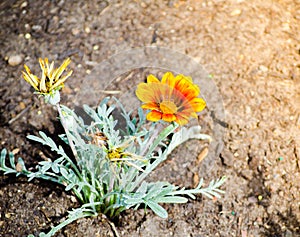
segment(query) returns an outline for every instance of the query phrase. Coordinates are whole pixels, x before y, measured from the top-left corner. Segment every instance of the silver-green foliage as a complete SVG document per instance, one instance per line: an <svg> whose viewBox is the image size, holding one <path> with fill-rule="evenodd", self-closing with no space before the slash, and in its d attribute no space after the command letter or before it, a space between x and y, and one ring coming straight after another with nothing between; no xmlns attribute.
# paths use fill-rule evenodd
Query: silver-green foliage
<svg viewBox="0 0 300 237"><path fill-rule="evenodd" d="M0 159L0 169L4 174L15 173L17 176L21 174L26 176L30 179L39 178L52 181L65 186L66 191L72 190L83 206L69 213L69 218L58 226L52 228L48 234L41 233L41 236L50 236L65 225L81 217L96 215L101 212L110 217L116 216L124 210L132 207L137 208L142 205L150 208L158 215L163 218L167 217L167 212L159 203L184 203L188 201L187 197L194 198L196 194L203 194L211 198L224 192L218 188L225 182L225 178L210 183L208 187L202 188L203 178L195 189L180 188L167 182L147 182L145 178L152 171L162 162L164 161L174 148L189 139L211 139L207 135L199 133L200 127L186 128L182 131L174 132L178 125L171 124L160 131L157 127L160 124L152 124L145 126L146 122L144 112L139 108L137 118L126 112L118 100L117 103L121 109L126 125L124 129L116 128L117 120L113 118L112 112L116 110L115 105L107 106L108 99L105 99L96 110L84 105L84 110L92 119L91 123L87 124L69 108L61 106L64 118L67 122L68 138L65 133L59 137L68 144L72 142L76 150L75 158L68 155L62 147L57 145L51 138L41 131L38 136L29 135L28 138L49 147L57 155L57 159L38 162L35 172L26 169L23 159L19 157L16 164L12 153L8 153L9 161L9 166L6 165L7 152L3 148ZM95 144L93 136L100 131L106 137L105 144L101 145ZM169 142L165 141L172 133L172 138ZM114 157L113 152L119 156Z"/></svg>

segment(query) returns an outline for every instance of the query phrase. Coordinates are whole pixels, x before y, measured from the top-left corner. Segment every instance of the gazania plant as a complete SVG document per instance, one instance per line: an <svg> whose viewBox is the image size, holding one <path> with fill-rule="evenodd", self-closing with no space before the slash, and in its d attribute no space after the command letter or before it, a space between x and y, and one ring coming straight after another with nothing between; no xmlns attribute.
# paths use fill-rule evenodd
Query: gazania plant
<svg viewBox="0 0 300 237"><path fill-rule="evenodd" d="M64 186L66 191L72 192L78 199L80 207L70 211L68 217L58 225L52 228L46 233L41 232L39 236L51 236L66 225L80 218L97 215L101 213L112 219L128 208L149 208L162 219L168 216L167 211L159 204L164 203L186 203L190 197L194 199L196 195L203 194L210 198L218 197L224 192L218 188L226 181L224 177L212 182L204 188L202 178L196 188L188 189L160 181L154 182L147 181L147 176L160 164L166 160L168 156L176 147L190 139L198 139L211 140L211 137L205 134L200 134L200 126L184 127L193 118L197 118L197 113L203 110L206 105L204 100L199 97L200 90L190 77L182 75L174 76L171 72L167 72L160 81L154 75L149 75L146 82L137 85L136 95L142 103L135 116L132 116L132 111L126 112L120 101L114 98L106 98L98 105L96 109L83 105L84 111L91 117L91 122L87 123L71 109L60 104L60 90L73 72L67 70L70 59L65 60L60 67L54 69L54 62L49 65L48 58L39 60L42 71L42 77L35 76L25 64L24 79L35 89L36 93L44 97L45 101L56 106L65 133L58 136L71 148L72 154L67 153L63 147L58 145L41 130L39 136L29 135L28 138L49 147L56 154L56 158L38 162L34 171L27 169L22 158L15 159L12 153L7 154L6 149L2 150L0 158L0 170L7 174L25 175L31 180L35 178L47 180L58 183ZM127 125L119 129L118 122L112 114L118 106ZM8 155L9 166L6 161Z"/></svg>

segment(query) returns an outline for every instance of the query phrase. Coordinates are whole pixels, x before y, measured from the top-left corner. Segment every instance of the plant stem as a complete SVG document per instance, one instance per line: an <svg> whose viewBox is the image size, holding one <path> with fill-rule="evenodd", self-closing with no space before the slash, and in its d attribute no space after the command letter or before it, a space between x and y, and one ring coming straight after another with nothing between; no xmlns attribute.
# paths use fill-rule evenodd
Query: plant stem
<svg viewBox="0 0 300 237"><path fill-rule="evenodd" d="M157 146L169 135L180 125L176 124L170 124L169 126L164 129L154 141L150 147L146 155L146 158L150 157Z"/></svg>
<svg viewBox="0 0 300 237"><path fill-rule="evenodd" d="M152 144L154 140L157 136L159 134L159 130L157 128L153 133L146 145L144 146L140 154L142 156L144 156L144 154L147 150L148 146L150 146L150 144ZM161 124L158 124L158 126L161 126Z"/></svg>
<svg viewBox="0 0 300 237"><path fill-rule="evenodd" d="M76 220L84 217L93 216L93 214L91 213L85 212L80 210L81 212L72 216L67 217L67 219L58 225L54 227L46 234L42 235L40 233L40 236L45 237L50 237L54 235L57 231L61 229L65 226Z"/></svg>
<svg viewBox="0 0 300 237"><path fill-rule="evenodd" d="M153 151L156 149L159 144L179 126L178 124L170 124L169 126L164 129L154 141L152 145L150 147L145 157L148 159L151 159ZM162 161L166 159L167 155L162 154L160 158L156 159L153 163L146 168L145 172L142 172L136 179L132 185L129 189L129 192L133 191L145 178L148 174L156 168Z"/></svg>
<svg viewBox="0 0 300 237"><path fill-rule="evenodd" d="M73 142L70 136L69 130L68 130L67 126L66 121L62 113L62 111L59 103L56 104L56 105L61 121L62 125L64 129L70 146L74 156L77 162L79 161L78 154L75 147Z"/></svg>

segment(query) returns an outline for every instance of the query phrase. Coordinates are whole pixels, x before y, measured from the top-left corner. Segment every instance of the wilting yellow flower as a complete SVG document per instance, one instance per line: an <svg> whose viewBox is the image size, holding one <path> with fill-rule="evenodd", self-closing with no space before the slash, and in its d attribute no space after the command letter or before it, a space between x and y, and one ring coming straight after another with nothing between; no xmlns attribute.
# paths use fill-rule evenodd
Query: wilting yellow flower
<svg viewBox="0 0 300 237"><path fill-rule="evenodd" d="M187 123L191 117L197 118L196 112L200 112L205 108L206 104L202 98L198 98L200 91L199 87L193 83L192 78L182 75L177 75L176 77L170 72L166 72L160 82L155 76L151 75L147 76L147 83L140 83L137 88L136 93L137 97L144 103L141 108L151 110L147 115L147 119L151 121L156 121L163 120L168 122L172 122L174 121L181 125L183 125Z"/></svg>
<svg viewBox="0 0 300 237"><path fill-rule="evenodd" d="M24 65L26 72L23 71L23 76L26 81L38 92L42 94L51 94L53 90L57 90L61 89L64 85L64 83L68 77L70 77L73 71L69 71L65 76L62 76L62 75L64 71L70 63L71 61L69 58L64 61L62 65L58 68L54 68L54 62L52 62L49 66L48 58L43 59L39 59L40 66L42 70L42 74L41 78L37 77L36 75L32 74L28 66Z"/></svg>

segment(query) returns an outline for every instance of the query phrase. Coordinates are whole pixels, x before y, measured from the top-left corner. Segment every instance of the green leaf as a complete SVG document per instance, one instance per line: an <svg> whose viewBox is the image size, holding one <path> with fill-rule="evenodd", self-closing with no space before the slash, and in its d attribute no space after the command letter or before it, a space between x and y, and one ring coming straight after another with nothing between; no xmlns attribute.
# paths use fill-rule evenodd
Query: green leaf
<svg viewBox="0 0 300 237"><path fill-rule="evenodd" d="M3 148L1 152L0 163L1 167L4 167L2 168L6 167L5 162L6 157L7 153L7 151L4 147L4 150Z"/></svg>
<svg viewBox="0 0 300 237"><path fill-rule="evenodd" d="M62 141L66 143L68 146L69 144L69 142L67 137L66 134L61 134L59 135L58 135Z"/></svg>
<svg viewBox="0 0 300 237"><path fill-rule="evenodd" d="M17 168L15 167L15 163L14 156L12 152L10 152L9 155L10 164L13 169Z"/></svg>
<svg viewBox="0 0 300 237"><path fill-rule="evenodd" d="M145 204L149 206L153 211L156 214L160 217L163 218L167 218L168 216L168 214L166 210L161 206L155 202L150 200L148 201L146 201Z"/></svg>
<svg viewBox="0 0 300 237"><path fill-rule="evenodd" d="M22 171L27 171L27 169L23 160L20 156L18 159L18 163L22 166Z"/></svg>
<svg viewBox="0 0 300 237"><path fill-rule="evenodd" d="M27 138L31 140L35 141L42 144L45 144L45 141L41 138L34 135L28 135Z"/></svg>
<svg viewBox="0 0 300 237"><path fill-rule="evenodd" d="M60 172L64 178L68 180L69 176L68 178L68 172L64 167L60 167Z"/></svg>
<svg viewBox="0 0 300 237"><path fill-rule="evenodd" d="M147 192L147 188L148 184L147 182L142 182L142 183L138 189L137 189L136 193L139 193L143 195Z"/></svg>
<svg viewBox="0 0 300 237"><path fill-rule="evenodd" d="M51 167L54 173L57 173L55 174L59 173L59 165L57 163L53 162Z"/></svg>
<svg viewBox="0 0 300 237"><path fill-rule="evenodd" d="M126 204L131 206L134 205L142 203L144 203L143 199L139 198L127 198L129 199L125 199L124 202Z"/></svg>
<svg viewBox="0 0 300 237"><path fill-rule="evenodd" d="M170 196L166 197L159 197L154 200L158 203L185 203L189 200L188 199L184 197L174 196Z"/></svg>
<svg viewBox="0 0 300 237"><path fill-rule="evenodd" d="M50 169L52 165L52 162L44 162L46 163L42 164L41 168L40 172L41 170L41 173L44 173Z"/></svg>
<svg viewBox="0 0 300 237"><path fill-rule="evenodd" d="M68 191L72 189L74 189L72 188L76 185L74 183L70 183L70 184L66 186L65 190Z"/></svg>

